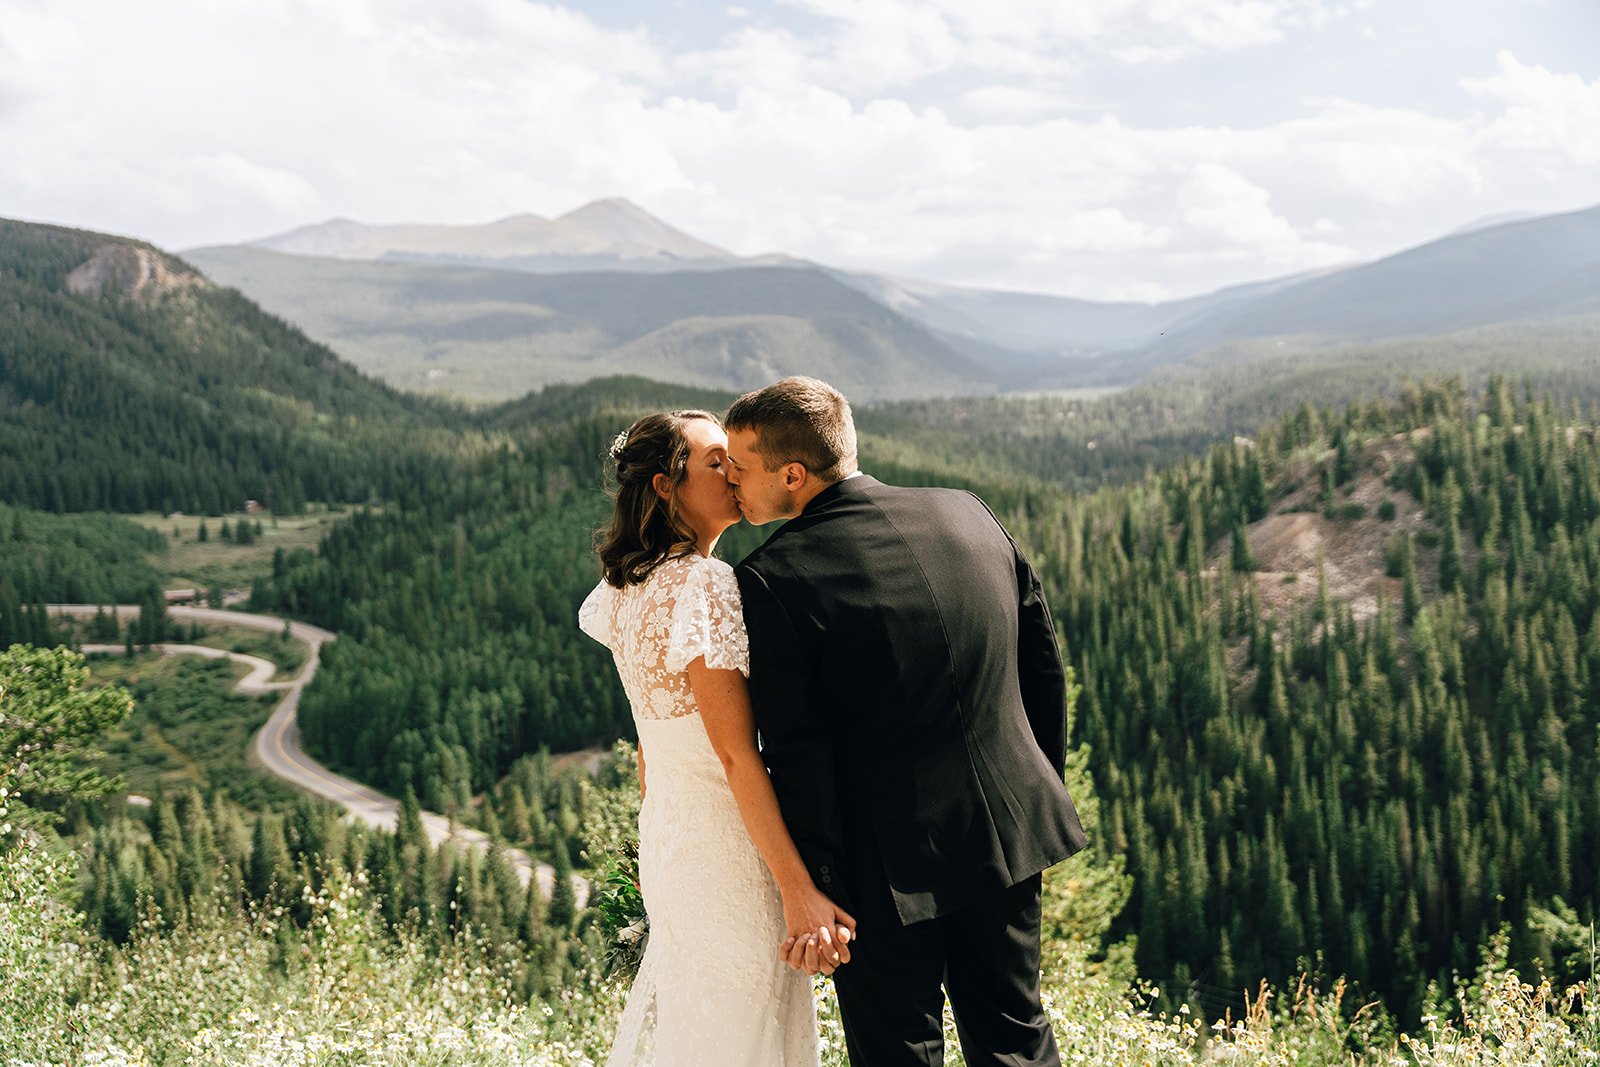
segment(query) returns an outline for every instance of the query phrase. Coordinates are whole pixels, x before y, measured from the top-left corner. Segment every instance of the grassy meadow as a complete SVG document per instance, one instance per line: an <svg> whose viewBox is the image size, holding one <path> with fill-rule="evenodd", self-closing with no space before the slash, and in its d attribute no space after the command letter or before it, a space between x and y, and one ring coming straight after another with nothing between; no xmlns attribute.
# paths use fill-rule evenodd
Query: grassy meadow
<svg viewBox="0 0 1600 1067"><path fill-rule="evenodd" d="M309 650L304 642L292 637L241 626L205 626L201 635L188 643L221 649L266 660L275 664L278 670L269 681L286 681L296 676L307 661Z"/></svg>
<svg viewBox="0 0 1600 1067"><path fill-rule="evenodd" d="M591 968L558 998L530 1004L520 1002L469 929L437 954L414 934L387 935L361 875L335 874L301 902L311 917L302 927L287 925L281 908L245 910L221 900L172 930L144 923L125 946L86 940L77 914L61 901L71 878L69 865L40 847L28 846L0 852L0 1040L0 1061L12 1067L58 1064L134 1065L199 1064L305 1067L482 1065L486 1067L589 1067L602 1062L626 992L623 982ZM1439 998L1451 1015L1430 1015L1416 1034L1386 1033L1377 1017L1348 1009L1343 988L1321 989L1306 981L1290 991L1241 994L1238 1012L1215 1021L1151 1011L1152 990L1127 987L1079 941L1050 944L1045 967L1045 1001L1067 1064L1124 1067L1236 1064L1266 1067L1541 1064L1562 1067L1595 1063L1600 1042L1600 1010L1585 987L1526 982L1498 958ZM817 982L823 1065L841 1067L847 1062L830 983ZM947 1012L947 1064L964 1065Z"/></svg>
<svg viewBox="0 0 1600 1067"><path fill-rule="evenodd" d="M346 515L345 508L311 504L304 515L278 516L267 512L207 516L186 514L166 515L150 512L128 515L129 519L167 539L164 551L150 553L148 559L162 574L166 588L197 588L248 591L253 580L270 574L274 553L280 549L287 554L299 549L314 553L322 536ZM248 544L221 538L221 527L225 521L231 528L240 521L259 522L263 528L259 538ZM200 540L201 525L206 527L206 540Z"/></svg>
<svg viewBox="0 0 1600 1067"><path fill-rule="evenodd" d="M280 696L273 694L251 697L233 692L233 687L249 668L230 660L138 652L130 659L122 655L92 656L88 661L92 683L122 685L135 697L135 710L104 738L100 772L120 778L129 793L146 796L193 787L205 793L221 787L236 801L255 808L281 803L300 795L292 787L257 767L250 756L251 738L266 721ZM264 641L247 645L248 654L270 658L275 635L260 634ZM235 639L214 634L197 642L229 648ZM303 660L303 646L296 642L287 647L299 650Z"/></svg>

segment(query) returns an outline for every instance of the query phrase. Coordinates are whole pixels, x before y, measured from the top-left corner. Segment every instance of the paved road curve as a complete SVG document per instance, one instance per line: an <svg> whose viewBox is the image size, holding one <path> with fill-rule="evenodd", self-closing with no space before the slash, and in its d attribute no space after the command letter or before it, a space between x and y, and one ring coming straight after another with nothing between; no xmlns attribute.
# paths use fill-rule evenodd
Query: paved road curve
<svg viewBox="0 0 1600 1067"><path fill-rule="evenodd" d="M398 820L398 801L354 780L337 774L308 757L301 748L296 714L301 694L319 666L321 645L336 638L334 633L309 624L289 621L290 634L308 645L308 659L298 675L289 681L271 682L276 666L258 658L196 645L159 645L164 654L195 654L215 658L226 657L251 666L252 670L234 689L247 696L282 690L284 694L265 726L255 735L254 753L267 769L308 792L345 806L351 818L392 831ZM181 621L240 626L277 634L284 630L284 618L208 608L168 606L169 617ZM424 811L421 818L430 840L437 846L447 840L485 850L490 843L482 831L453 825L441 815ZM554 887L554 870L548 864L538 863L521 850L504 849L524 887L535 877L547 898ZM48 613L93 618L99 605L47 605ZM586 902L590 886L576 875L572 880L580 908ZM138 606L117 606L119 622L138 617ZM85 651L122 652L123 645L85 645Z"/></svg>

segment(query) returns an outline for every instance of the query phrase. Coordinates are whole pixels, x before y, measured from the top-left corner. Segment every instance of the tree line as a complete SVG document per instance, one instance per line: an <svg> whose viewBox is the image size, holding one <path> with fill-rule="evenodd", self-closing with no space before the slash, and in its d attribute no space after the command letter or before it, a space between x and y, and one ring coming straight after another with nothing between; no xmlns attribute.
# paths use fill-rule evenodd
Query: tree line
<svg viewBox="0 0 1600 1067"><path fill-rule="evenodd" d="M1481 397L1468 397L1457 383L1408 388L1398 402L1357 405L1340 412L1305 407L1253 441L1232 443L1142 485L1085 499L1050 529L1032 529L1056 616L1084 687L1074 737L1089 748L1112 846L1125 854L1136 886L1123 926L1137 936L1139 971L1200 990L1233 991L1262 977L1282 981L1302 967L1349 978L1414 1020L1430 983L1472 970L1481 944L1507 923L1515 959L1562 974L1579 960L1571 931L1595 918L1600 832L1600 438L1576 410L1529 397L1496 378ZM1245 533L1285 496L1309 484L1332 523L1385 522L1345 503L1350 484L1384 450L1400 455L1385 490L1421 502L1429 523L1423 534L1392 537L1389 564L1395 587L1362 622L1326 589L1288 613L1263 610L1258 577Z"/></svg>
<svg viewBox="0 0 1600 1067"><path fill-rule="evenodd" d="M392 496L439 456L473 444L461 436L469 423L462 409L398 392L371 379L233 291L210 286L182 261L147 246L96 234L0 220L0 377L0 500L49 512L116 511L228 513L254 498L279 513L296 513L308 500L361 502ZM70 292L65 281L69 273L107 245L137 247L195 283L134 297L110 288L99 295Z"/></svg>
<svg viewBox="0 0 1600 1067"><path fill-rule="evenodd" d="M1304 966L1347 977L1404 1013L1418 1011L1428 983L1472 968L1482 944L1505 922L1519 959L1561 967L1574 957L1558 917L1592 921L1600 840L1595 708L1600 708L1600 511L1600 443L1581 416L1496 380L1478 397L1454 383L1408 387L1397 401L1298 410L1260 434L1124 487L1082 495L963 468L902 468L868 455L867 466L892 480L967 484L980 490L1035 557L1084 692L1074 737L1088 747L1111 847L1125 855L1136 886L1121 931L1136 936L1140 971L1221 998L1261 976L1283 981ZM466 811L468 797L496 788L520 755L542 745L558 750L631 735L631 722L608 654L574 629L575 608L596 579L587 535L604 513L597 460L618 419L589 415L484 461L473 475L423 495L426 506L355 517L257 591L263 606L306 615L349 636L334 645L301 713L309 749L336 766L397 791L409 783L430 806ZM1368 618L1324 590L1293 612L1264 610L1248 530L1297 493L1331 523L1387 525L1396 499L1425 509L1416 534L1388 536L1389 589ZM1370 512L1348 495L1382 455L1398 456L1386 487L1391 507ZM746 532L728 546L734 559L763 535Z"/></svg>

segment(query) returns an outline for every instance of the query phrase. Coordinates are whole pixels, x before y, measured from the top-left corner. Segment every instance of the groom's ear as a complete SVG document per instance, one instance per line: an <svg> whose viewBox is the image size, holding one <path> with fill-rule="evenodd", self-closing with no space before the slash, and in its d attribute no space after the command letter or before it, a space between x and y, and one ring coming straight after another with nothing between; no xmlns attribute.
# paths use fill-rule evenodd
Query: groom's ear
<svg viewBox="0 0 1600 1067"><path fill-rule="evenodd" d="M784 465L783 472L785 489L792 492L797 491L805 487L809 474L808 469L802 464L798 462L791 462Z"/></svg>

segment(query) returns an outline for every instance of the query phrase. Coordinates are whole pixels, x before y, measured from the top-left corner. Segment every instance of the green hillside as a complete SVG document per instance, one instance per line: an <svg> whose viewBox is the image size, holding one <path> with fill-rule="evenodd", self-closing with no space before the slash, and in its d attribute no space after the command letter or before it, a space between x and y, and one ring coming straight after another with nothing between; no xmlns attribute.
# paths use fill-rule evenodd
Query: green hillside
<svg viewBox="0 0 1600 1067"><path fill-rule="evenodd" d="M57 775L52 779L81 852L66 855L53 837L0 831L0 940L7 976L0 988L0 1058L19 1063L153 1063L537 1064L589 1067L606 1056L629 976L605 971L606 934L589 913L575 913L570 895L524 893L501 856L479 860L426 846L414 802L405 803L395 833L352 827L326 807L304 801L257 814L189 789L141 808L92 801L93 783ZM1483 967L1433 1007L1426 1028L1396 1035L1380 1008L1356 1006L1343 985L1304 980L1278 998L1267 988L1241 995L1226 1018L1156 1012L1148 989L1128 984L1125 947L1106 941L1112 917L1127 893L1115 859L1092 847L1046 876L1041 993L1065 1061L1120 1067L1226 1062L1240 1064L1545 1063L1562 1067L1590 1062L1600 1034L1600 1014L1585 985L1524 984L1497 938ZM12 752L17 705L62 726L33 758L57 769L126 711L126 692L102 689L86 700L73 694L75 663L68 654L11 649L0 655L0 753ZM565 780L586 802L578 823L597 852L627 833L638 806L625 750L594 784ZM840 1067L847 1061L832 989L826 981L817 983L822 1064ZM1092 789L1075 760L1067 770L1093 838L1101 826ZM38 822L14 791L0 795L0 813ZM12 785L30 768L0 755L0 783ZM963 1064L946 1011L947 1063Z"/></svg>
<svg viewBox="0 0 1600 1067"><path fill-rule="evenodd" d="M1509 222L1451 235L1376 261L1265 287L1248 298L1202 304L1150 342L1108 355L1096 363L1067 369L1058 379L1065 384L1133 381L1186 360L1208 357L1215 349L1270 345L1290 355L1397 338L1399 343L1448 344L1453 336L1482 327L1528 327L1541 332L1560 327L1563 319L1596 313L1592 281L1600 260L1600 206L1584 210Z"/></svg>
<svg viewBox="0 0 1600 1067"><path fill-rule="evenodd" d="M1592 319L1578 317L1293 354L1268 341L1227 347L1143 386L1108 396L990 397L859 406L864 468L892 482L972 487L992 505L1037 562L1083 692L1074 721L1086 795L1098 796L1098 853L1064 875L1052 907L1071 917L1082 884L1098 885L1088 935L1065 919L1052 931L1060 976L1088 975L1110 998L1057 1021L1075 1027L1121 999L1132 967L1163 990L1155 1005L1209 1020L1243 1005L1237 991L1265 978L1286 988L1304 974L1349 996L1303 1034L1326 1063L1393 1052L1392 1029L1450 1013L1450 979L1479 969L1592 982L1587 936L1600 906L1600 418L1600 346ZM605 513L600 460L612 435L641 411L689 405L723 409L732 393L626 377L553 387L471 413L395 392L154 248L114 238L7 223L0 246L0 292L18 312L0 323L0 640L49 641L35 601L151 598L163 531L72 510L232 510L247 495L289 510L308 500L384 501L329 526L317 546L261 558L254 604L339 631L299 711L307 749L340 770L570 864L603 869L606 844L584 840L589 823L626 825L627 773L611 766L601 788L553 774L536 753L607 745L631 728L609 655L575 629L576 606L597 578L589 535ZM594 1048L617 989L596 974L606 946L597 918L560 905L555 924L492 864L424 857L414 837L349 833L324 810L254 814L230 806L208 779L205 796L160 799L149 812L66 803L60 809L93 856L80 896L94 935L143 947L145 974L169 976L137 929L141 900L157 899L166 918L147 930L203 929L253 947L260 998L274 969L321 935L316 903L343 872L366 871L369 902L345 931L391 975L453 959L473 927L495 935L484 966L508 998L549 1004L557 987L594 993L597 1016L551 1013ZM282 933L255 940L239 908L285 907ZM739 527L723 543L734 560L763 536ZM1455 375L1443 384L1400 384L1406 373ZM0 927L21 913L0 884ZM199 710L173 726L212 736ZM122 965L108 948L98 982Z"/></svg>
<svg viewBox="0 0 1600 1067"><path fill-rule="evenodd" d="M1254 439L1090 497L1024 478L952 429L945 448L960 464L897 468L881 423L864 433L867 466L896 480L977 484L1037 561L1083 690L1075 722L1097 851L1054 874L1047 901L1046 982L1062 1042L1098 1063L1231 1061L1377 1064L1396 1054L1395 1029L1436 1013L1444 1028L1413 1030L1412 1046L1474 1064L1509 1055L1575 1063L1600 1026L1592 1009L1515 980L1541 964L1557 983L1590 981L1585 936L1594 917L1600 803L1595 692L1600 442L1591 425L1499 382L1479 397L1452 387L1413 387L1400 401L1298 411ZM7 874L0 914L20 976L0 996L27 997L29 1017L66 1019L70 997L117 1005L88 1032L61 1027L51 1048L84 1050L105 1034L180 1061L209 1041L262 1051L261 1018L285 1042L337 1027L347 1059L386 1063L377 1015L332 990L371 987L440 1031L464 1022L575 1064L605 1048L620 988L598 970L605 937L594 916L535 904L490 863L425 856L414 835L355 832L313 807L256 817L214 797L182 796L145 812L67 809L95 858L80 886L90 925L90 978L67 978L48 939L74 939L80 919L23 927L20 908L50 890L36 859L0 847ZM424 479L382 514L357 513L258 590L260 602L328 622L341 632L302 707L307 743L341 768L492 828L507 840L569 845L566 826L625 828L630 781L614 767L610 794L544 779L524 754L627 732L610 660L571 625L577 601L593 579L585 535L605 506L594 490L604 443L637 407L720 402L718 397L627 381L545 392L496 413L509 447ZM226 949L232 993L174 999L185 974L175 955ZM1315 977L1276 1009L1239 994L1265 976L1287 991L1304 971ZM1426 983L1473 972L1488 967L1458 1006ZM468 972L492 1000L423 995ZM1128 1003L1128 956L1162 996ZM137 926L142 898L160 903L162 923ZM1206 1025L1227 1010L1243 1028L1218 1037ZM1459 1012L1493 1014L1493 1029L1466 1029ZM285 909L265 928L248 908ZM1155 1010L1189 1008L1169 1023Z"/></svg>
<svg viewBox="0 0 1600 1067"><path fill-rule="evenodd" d="M213 285L182 261L143 243L99 234L0 220L0 329L0 500L49 511L233 511L252 498L279 512L296 512L306 500L361 501L395 494L429 464L429 448L455 447L464 420L454 409L393 390L369 378L236 293Z"/></svg>
<svg viewBox="0 0 1600 1067"><path fill-rule="evenodd" d="M493 402L548 384L632 374L704 387L743 390L788 373L810 373L833 381L860 402L959 396L1007 390L1130 384L1218 349L1267 342L1291 354L1396 338L1450 343L1451 336L1486 326L1544 325L1596 313L1594 273L1600 265L1600 207L1491 225L1447 236L1370 263L1271 279L1157 304L1096 302L1042 294L973 290L838 270L797 261L778 264L685 262L682 270L581 269L581 262L528 262L475 255L441 232L435 260L403 252L378 261L379 245L365 246L366 260L331 258L344 242L334 233L284 246L323 254L290 255L255 246L204 247L188 254L204 269L330 345L361 368L407 389Z"/></svg>
<svg viewBox="0 0 1600 1067"><path fill-rule="evenodd" d="M1089 747L1113 848L1126 853L1136 889L1123 928L1137 935L1140 972L1219 997L1260 975L1280 981L1304 966L1348 978L1410 1021L1425 1007L1427 983L1473 968L1481 945L1505 923L1516 959L1561 976L1587 975L1591 958L1549 916L1592 924L1600 901L1600 747L1600 627L1600 438L1593 427L1498 380L1479 398L1449 386L1411 390L1403 400L1332 411L1305 408L1252 441L1232 444L1138 486L1093 497L1034 535L1061 630L1085 688L1074 736Z"/></svg>
<svg viewBox="0 0 1600 1067"><path fill-rule="evenodd" d="M252 605L316 621L344 636L326 651L322 668L301 704L300 721L307 747L326 763L395 792L409 783L428 806L463 806L460 798L489 788L520 756L542 747L560 752L631 735L629 711L605 649L575 631L576 607L598 579L591 534L606 516L601 459L614 434L644 412L667 406L725 407L732 397L630 379L549 389L484 415L486 425L511 435L517 445L427 484L381 515L358 514L326 535L316 557L294 553L272 580L257 585ZM1045 487L1014 482L991 468L911 462L864 422L863 459L870 470L894 481L985 486L992 505L1024 509ZM741 524L724 538L723 553L737 559L766 535Z"/></svg>
<svg viewBox="0 0 1600 1067"><path fill-rule="evenodd" d="M1200 1004L1259 976L1284 982L1304 966L1345 977L1414 1021L1428 982L1475 966L1481 946L1506 922L1517 959L1568 967L1572 948L1535 931L1539 914L1593 920L1600 830L1595 738L1600 639L1589 631L1600 605L1600 548L1587 547L1600 504L1600 445L1587 426L1500 383L1470 401L1457 387L1412 387L1400 401L1299 411L1261 436L1095 496L1073 495L968 454L959 465L903 469L878 451L894 441L864 433L864 465L896 481L975 485L1035 556L1086 695L1075 726L1105 802L1108 842L1126 857L1136 888L1121 929L1137 937L1140 970ZM257 594L264 605L309 616L344 633L302 706L303 728L311 750L350 773L454 807L493 785L523 751L597 744L631 730L609 658L571 626L579 602L595 579L587 533L602 518L598 457L624 411L575 419L433 496L429 508L355 520ZM1288 557L1274 539L1287 528L1323 538L1324 574L1312 546ZM581 389L546 401L582 413ZM733 558L754 540L730 542Z"/></svg>
<svg viewBox="0 0 1600 1067"><path fill-rule="evenodd" d="M982 457L989 466L1079 489L1136 480L1257 428L1300 406L1339 407L1379 397L1397 398L1409 383L1424 379L1456 379L1472 393L1482 389L1494 374L1514 376L1536 396L1548 394L1587 409L1600 399L1600 315L1574 316L1475 328L1442 335L1362 343L1314 344L1294 339L1265 339L1227 344L1182 364L1162 368L1138 384L1119 390L1076 390L890 403L874 407L866 417L905 451L956 458L961 452Z"/></svg>
<svg viewBox="0 0 1600 1067"><path fill-rule="evenodd" d="M1537 317L1546 312L1530 297L1600 263L1600 206L1580 211L1514 221L1449 236L1366 265L1313 278L1214 317L1234 337L1292 334L1318 334L1356 339L1446 332L1470 325L1503 322L1523 315ZM1513 313L1512 303L1523 305Z"/></svg>

